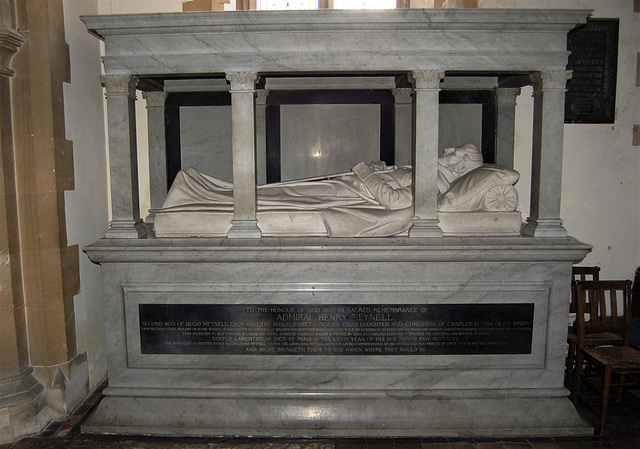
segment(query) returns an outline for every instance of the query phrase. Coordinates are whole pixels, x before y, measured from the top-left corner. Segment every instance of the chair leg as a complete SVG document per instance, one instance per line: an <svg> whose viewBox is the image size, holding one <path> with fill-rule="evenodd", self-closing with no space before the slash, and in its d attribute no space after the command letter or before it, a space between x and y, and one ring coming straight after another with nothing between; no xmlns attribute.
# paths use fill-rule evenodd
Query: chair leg
<svg viewBox="0 0 640 449"><path fill-rule="evenodd" d="M584 360L581 352L577 351L575 362L574 366L575 366L573 373L572 385L571 394L571 399L574 405L576 405L578 401L578 397L581 384L581 376L582 376Z"/></svg>
<svg viewBox="0 0 640 449"><path fill-rule="evenodd" d="M572 340L568 340L568 348L566 368L566 380L565 385L571 392L573 387L572 387L575 368L576 348L575 344Z"/></svg>
<svg viewBox="0 0 640 449"><path fill-rule="evenodd" d="M626 380L626 376L624 375L620 375L619 380L619 381L622 386L619 387L617 392L616 399L616 404L620 404L622 401L625 389L623 385L625 384Z"/></svg>
<svg viewBox="0 0 640 449"><path fill-rule="evenodd" d="M612 371L610 366L605 367L603 384L602 397L601 411L599 433L600 437L604 435L608 406L609 398L611 383Z"/></svg>

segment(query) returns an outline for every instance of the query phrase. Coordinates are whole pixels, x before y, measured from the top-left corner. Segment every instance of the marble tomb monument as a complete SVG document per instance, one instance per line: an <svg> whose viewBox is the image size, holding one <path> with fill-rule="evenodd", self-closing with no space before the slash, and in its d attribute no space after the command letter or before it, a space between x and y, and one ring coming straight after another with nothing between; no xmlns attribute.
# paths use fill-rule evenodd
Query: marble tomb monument
<svg viewBox="0 0 640 449"><path fill-rule="evenodd" d="M572 407L563 379L571 267L583 259L591 247L567 235L560 216L564 103L567 58L566 33L590 16L587 10L403 10L383 11L335 11L233 12L83 16L87 30L105 42L103 83L107 101L112 221L105 237L84 249L92 261L102 265L109 380L102 403L82 426L83 431L128 434L328 437L415 436L586 435L592 431ZM349 163L343 175L258 183L266 158L264 148L265 119L273 121L274 102L280 84L311 91L321 85L359 86L356 96L374 85L378 91L405 91L407 101L379 106L380 118L367 134L379 135L388 117L408 117L409 128L394 137L409 143L406 164L396 150L397 167ZM228 112L232 181L170 163L168 116L176 86L202 97L229 99ZM438 168L448 156L462 150L464 140L445 145L447 121L442 121L440 100L448 84L462 82L490 87L496 137L464 148L496 146L491 160L472 162L457 177ZM530 210L523 224L514 187L519 175L513 168L513 116L519 88L532 84L534 97ZM134 103L136 90L143 91L148 113L151 211L144 221L140 215ZM332 207L307 207L319 197ZM349 144L338 152L348 157ZM363 112L375 117L377 107Z"/></svg>

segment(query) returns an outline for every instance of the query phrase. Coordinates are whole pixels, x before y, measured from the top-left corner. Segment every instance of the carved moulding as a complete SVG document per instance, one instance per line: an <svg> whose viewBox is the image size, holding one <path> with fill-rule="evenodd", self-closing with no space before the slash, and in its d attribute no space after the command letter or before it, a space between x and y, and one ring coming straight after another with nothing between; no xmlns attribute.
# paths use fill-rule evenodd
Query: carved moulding
<svg viewBox="0 0 640 449"><path fill-rule="evenodd" d="M25 40L25 36L18 30L2 25L0 25L0 75L11 76L15 75L15 71L10 68L11 61Z"/></svg>
<svg viewBox="0 0 640 449"><path fill-rule="evenodd" d="M548 92L552 91L565 92L566 90L566 81L572 78L572 71L541 71L530 74L530 78L535 92L545 91Z"/></svg>
<svg viewBox="0 0 640 449"><path fill-rule="evenodd" d="M442 79L444 79L444 70L412 70L409 74L409 78L415 90L426 89L439 89L439 86Z"/></svg>
<svg viewBox="0 0 640 449"><path fill-rule="evenodd" d="M121 74L117 75L101 75L100 78L102 84L105 89L105 96L115 95L126 95L135 98L136 92L136 88L139 82L139 78L126 74Z"/></svg>
<svg viewBox="0 0 640 449"><path fill-rule="evenodd" d="M230 83L232 93L233 92L255 92L255 85L259 77L258 73L253 71L243 71L241 72L230 72L226 74L226 78Z"/></svg>

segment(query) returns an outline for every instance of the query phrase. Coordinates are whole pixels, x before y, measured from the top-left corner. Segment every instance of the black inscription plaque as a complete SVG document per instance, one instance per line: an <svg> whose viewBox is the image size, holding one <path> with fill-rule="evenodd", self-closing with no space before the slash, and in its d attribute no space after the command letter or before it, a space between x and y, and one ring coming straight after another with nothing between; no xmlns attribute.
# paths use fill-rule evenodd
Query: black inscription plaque
<svg viewBox="0 0 640 449"><path fill-rule="evenodd" d="M299 305L143 304L139 304L141 353L146 354L309 355L401 355L450 354L531 354L534 303L519 304L449 304L359 305L349 304Z"/></svg>
<svg viewBox="0 0 640 449"><path fill-rule="evenodd" d="M615 115L615 108L619 19L589 19L585 25L575 29L568 33L567 48L571 53L568 60L567 69L572 71L572 78L567 81L567 91L565 97L565 123L614 123Z"/></svg>

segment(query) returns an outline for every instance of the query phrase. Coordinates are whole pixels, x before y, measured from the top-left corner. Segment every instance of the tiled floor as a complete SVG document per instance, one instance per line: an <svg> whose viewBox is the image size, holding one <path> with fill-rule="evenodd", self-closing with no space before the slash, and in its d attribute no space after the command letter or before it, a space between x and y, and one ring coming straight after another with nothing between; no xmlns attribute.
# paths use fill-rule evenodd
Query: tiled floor
<svg viewBox="0 0 640 449"><path fill-rule="evenodd" d="M79 433L79 423L91 407L89 403L65 423L50 430L41 436L26 438L11 445L0 446L0 449L171 449L640 449L640 406L618 406L610 408L606 437L507 438L484 438L480 439L446 438L378 439L374 438L354 439L319 439L297 440L263 439L177 438L143 437L96 435L84 435ZM578 409L587 419L593 419L592 415L580 405Z"/></svg>

